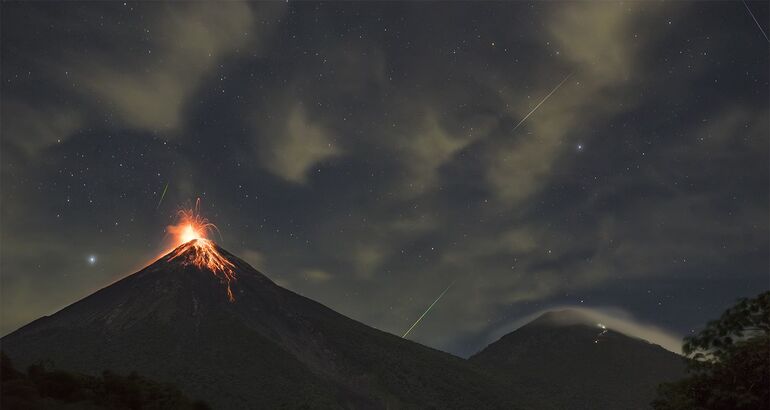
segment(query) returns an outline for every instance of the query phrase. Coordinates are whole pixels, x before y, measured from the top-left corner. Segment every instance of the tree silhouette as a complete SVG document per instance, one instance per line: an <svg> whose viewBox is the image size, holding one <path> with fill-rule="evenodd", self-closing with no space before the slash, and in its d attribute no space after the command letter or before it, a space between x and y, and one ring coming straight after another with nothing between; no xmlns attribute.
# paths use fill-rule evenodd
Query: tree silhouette
<svg viewBox="0 0 770 410"><path fill-rule="evenodd" d="M0 406L3 410L26 409L75 408L104 409L159 409L204 410L209 408L204 402L191 400L185 396L174 386L151 381L133 373L128 376L121 376L105 370L100 377L95 377L55 370L50 372L43 364L30 366L26 374L15 369L6 355L0 352L0 378L2 383L0 393Z"/></svg>
<svg viewBox="0 0 770 410"><path fill-rule="evenodd" d="M734 306L726 310L719 319L709 322L703 330L696 335L686 338L683 345L683 352L688 358L688 377L677 382L664 384L659 387L658 397L653 403L653 407L658 410L701 409L718 410L723 409L770 410L770 292L765 292L752 299L742 299Z"/></svg>

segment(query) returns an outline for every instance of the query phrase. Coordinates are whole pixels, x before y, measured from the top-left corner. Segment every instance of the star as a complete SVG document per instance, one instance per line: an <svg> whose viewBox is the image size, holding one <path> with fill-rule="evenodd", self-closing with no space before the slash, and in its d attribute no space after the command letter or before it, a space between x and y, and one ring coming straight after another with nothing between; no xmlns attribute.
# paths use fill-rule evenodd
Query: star
<svg viewBox="0 0 770 410"><path fill-rule="evenodd" d="M96 255L89 255L87 259L88 264L92 266L96 265L97 259Z"/></svg>

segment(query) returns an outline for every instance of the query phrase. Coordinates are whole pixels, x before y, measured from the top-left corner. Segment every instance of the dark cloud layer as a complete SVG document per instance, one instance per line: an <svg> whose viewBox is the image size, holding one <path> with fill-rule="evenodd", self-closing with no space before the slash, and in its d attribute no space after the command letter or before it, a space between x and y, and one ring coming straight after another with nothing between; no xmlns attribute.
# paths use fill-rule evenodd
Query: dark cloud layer
<svg viewBox="0 0 770 410"><path fill-rule="evenodd" d="M139 268L163 250L163 231L177 208L201 196L205 215L223 230L222 246L245 258L281 284L381 330L401 334L453 279L456 285L411 335L415 340L465 356L532 313L554 306L612 307L676 335L688 333L738 298L768 289L768 58L766 41L741 4L721 3L366 3L247 4L243 3L6 3L2 4L2 223L0 247L2 334L55 310ZM569 79L515 131L515 126L567 75ZM748 3L760 21L768 21L767 3ZM161 207L156 207L166 182L170 186ZM97 264L89 265L87 255L98 255Z"/></svg>

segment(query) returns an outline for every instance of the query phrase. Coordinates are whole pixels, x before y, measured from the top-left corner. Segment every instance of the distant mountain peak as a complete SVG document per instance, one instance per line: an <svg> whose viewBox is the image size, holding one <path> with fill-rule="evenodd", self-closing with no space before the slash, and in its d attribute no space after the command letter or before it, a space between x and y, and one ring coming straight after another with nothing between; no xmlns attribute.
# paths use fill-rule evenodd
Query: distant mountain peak
<svg viewBox="0 0 770 410"><path fill-rule="evenodd" d="M567 308L545 312L527 324L505 335L470 358L471 362L495 371L509 379L512 385L538 384L548 391L547 395L554 404L553 408L630 409L647 409L655 394L655 388L659 383L676 379L683 373L683 364L679 356L647 341L610 329L588 310Z"/></svg>

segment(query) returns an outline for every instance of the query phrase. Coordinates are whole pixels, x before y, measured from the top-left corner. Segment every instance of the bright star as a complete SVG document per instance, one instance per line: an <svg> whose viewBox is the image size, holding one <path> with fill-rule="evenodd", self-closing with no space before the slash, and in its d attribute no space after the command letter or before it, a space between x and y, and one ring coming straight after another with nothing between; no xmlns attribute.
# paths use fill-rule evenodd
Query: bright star
<svg viewBox="0 0 770 410"><path fill-rule="evenodd" d="M92 266L96 264L97 260L96 256L94 255L89 255L87 259L88 263Z"/></svg>

